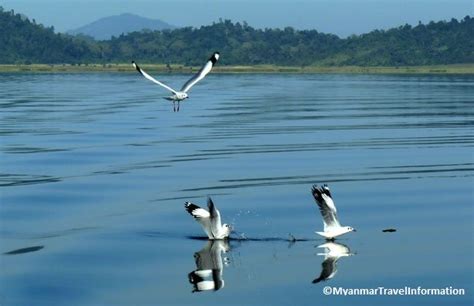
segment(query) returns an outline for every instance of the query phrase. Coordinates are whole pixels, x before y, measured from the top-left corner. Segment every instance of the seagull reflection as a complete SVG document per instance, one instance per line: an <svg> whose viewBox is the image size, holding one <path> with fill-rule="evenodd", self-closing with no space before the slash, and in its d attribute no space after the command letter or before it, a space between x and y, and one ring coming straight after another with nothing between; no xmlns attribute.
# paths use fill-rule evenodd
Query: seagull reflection
<svg viewBox="0 0 474 306"><path fill-rule="evenodd" d="M318 246L318 248L325 248L325 253L318 253L318 255L323 255L326 257L322 263L322 270L318 278L314 279L311 283L317 283L328 280L333 278L337 272L337 262L340 257L349 256L353 255L348 247L342 244L333 242L328 242Z"/></svg>
<svg viewBox="0 0 474 306"><path fill-rule="evenodd" d="M225 256L223 260L222 253L227 253L230 249L229 243L224 240L209 240L206 244L200 251L195 253L194 256L197 269L188 274L189 281L193 286L193 292L209 291L210 290L216 291L224 287L223 272L223 264L228 265L228 260Z"/></svg>

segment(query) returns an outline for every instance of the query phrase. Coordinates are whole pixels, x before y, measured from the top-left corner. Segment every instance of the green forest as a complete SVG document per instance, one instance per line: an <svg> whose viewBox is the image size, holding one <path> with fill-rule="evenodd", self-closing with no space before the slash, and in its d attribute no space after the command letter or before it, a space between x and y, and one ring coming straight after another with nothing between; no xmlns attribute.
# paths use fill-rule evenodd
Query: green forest
<svg viewBox="0 0 474 306"><path fill-rule="evenodd" d="M343 39L335 35L322 33L315 30L296 30L290 27L282 29L256 29L246 23L235 23L229 20L222 20L199 28L187 27L172 30L135 32L99 42L85 36L72 36L55 32L54 28L37 24L35 20L0 7L0 64L24 64L41 63L48 64L127 63L134 60L144 63L198 65L216 49L222 53L220 65L256 65L269 64L285 66L408 66L474 63L474 19L468 16L461 20L439 21L413 26L405 25L387 30L375 30L367 34L355 35Z"/></svg>

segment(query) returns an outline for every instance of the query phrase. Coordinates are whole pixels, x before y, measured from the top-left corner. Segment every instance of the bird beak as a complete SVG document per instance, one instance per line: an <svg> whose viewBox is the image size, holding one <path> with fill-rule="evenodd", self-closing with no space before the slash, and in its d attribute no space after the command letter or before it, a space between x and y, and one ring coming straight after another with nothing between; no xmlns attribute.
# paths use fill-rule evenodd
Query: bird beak
<svg viewBox="0 0 474 306"><path fill-rule="evenodd" d="M353 228L353 232L356 232L358 230L354 229Z"/></svg>

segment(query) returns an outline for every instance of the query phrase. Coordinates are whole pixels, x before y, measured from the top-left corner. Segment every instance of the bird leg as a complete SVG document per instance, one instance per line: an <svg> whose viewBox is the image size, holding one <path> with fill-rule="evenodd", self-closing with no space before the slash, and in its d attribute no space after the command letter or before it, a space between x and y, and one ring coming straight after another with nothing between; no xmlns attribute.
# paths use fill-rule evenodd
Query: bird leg
<svg viewBox="0 0 474 306"><path fill-rule="evenodd" d="M178 101L178 105L177 109L178 113L180 109L180 101Z"/></svg>
<svg viewBox="0 0 474 306"><path fill-rule="evenodd" d="M175 103L177 102L173 101L173 111L176 112L176 108Z"/></svg>

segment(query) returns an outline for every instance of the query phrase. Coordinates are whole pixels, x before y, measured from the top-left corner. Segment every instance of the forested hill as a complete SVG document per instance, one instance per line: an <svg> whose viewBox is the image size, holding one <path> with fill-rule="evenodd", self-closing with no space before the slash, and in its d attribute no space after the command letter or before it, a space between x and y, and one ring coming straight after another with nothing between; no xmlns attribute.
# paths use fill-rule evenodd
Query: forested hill
<svg viewBox="0 0 474 306"><path fill-rule="evenodd" d="M81 61L85 58L93 59L93 56L90 45L73 38L54 33L54 27L47 28L40 24L37 24L34 19L30 20L25 16L20 14L15 14L9 11L5 12L0 6L0 63L10 64L17 63L69 63Z"/></svg>
<svg viewBox="0 0 474 306"><path fill-rule="evenodd" d="M40 63L94 63L127 62L133 59L145 63L172 63L190 65L198 65L215 50L219 50L222 55L220 65L244 65L267 64L298 66L318 65L323 66L348 65L373 66L423 65L436 64L474 63L474 19L467 16L462 20L441 21L413 26L407 25L387 30L376 30L369 33L342 39L335 35L319 33L315 30L295 30L289 27L282 29L256 29L244 23L233 23L227 20L196 28L189 27L172 30L135 32L105 41L98 41L54 33L54 28L47 28L22 15L0 9L0 63L9 64Z"/></svg>

